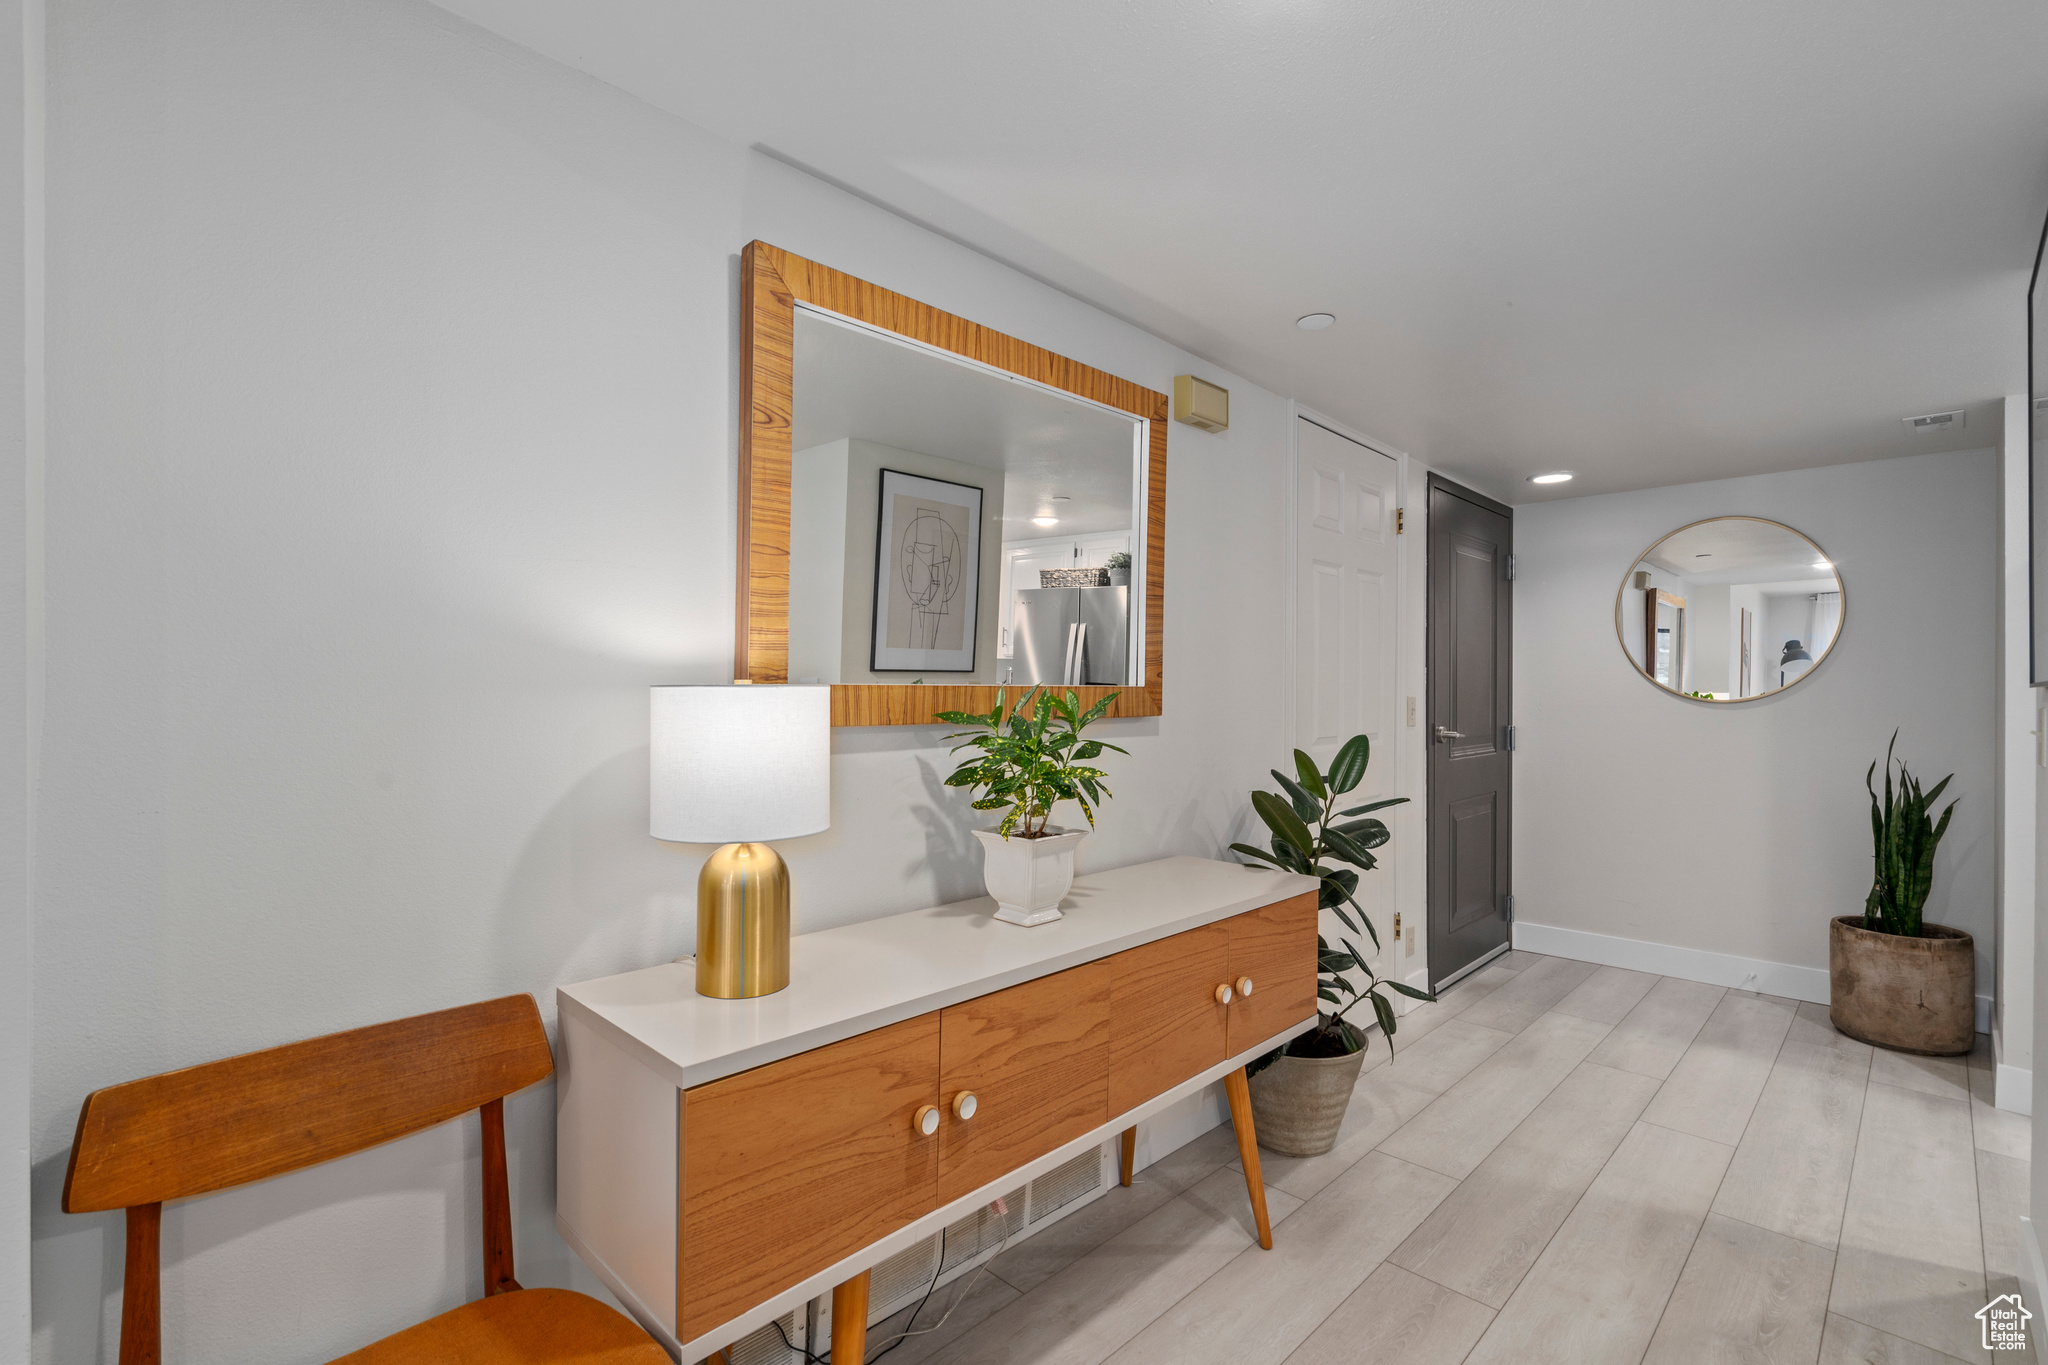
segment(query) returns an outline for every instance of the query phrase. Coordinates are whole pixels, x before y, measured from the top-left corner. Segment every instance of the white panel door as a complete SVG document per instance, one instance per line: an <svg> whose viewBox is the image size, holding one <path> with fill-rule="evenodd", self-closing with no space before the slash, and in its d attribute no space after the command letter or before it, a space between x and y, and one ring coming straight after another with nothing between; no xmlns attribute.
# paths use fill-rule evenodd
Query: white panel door
<svg viewBox="0 0 2048 1365"><path fill-rule="evenodd" d="M1297 687L1295 743L1326 770L1339 748L1355 734L1369 735L1372 757L1364 783L1343 802L1346 807L1393 795L1397 696L1397 559L1398 464L1396 460L1303 419L1297 426L1295 655ZM1389 951L1393 950L1394 862L1400 851L1393 841L1376 851L1379 866L1361 876L1357 898ZM1333 945L1348 932L1325 910L1322 930ZM1369 955L1373 950L1369 936L1356 941ZM1369 1005L1350 1016L1367 1023ZM1291 760L1275 765L1291 775Z"/></svg>

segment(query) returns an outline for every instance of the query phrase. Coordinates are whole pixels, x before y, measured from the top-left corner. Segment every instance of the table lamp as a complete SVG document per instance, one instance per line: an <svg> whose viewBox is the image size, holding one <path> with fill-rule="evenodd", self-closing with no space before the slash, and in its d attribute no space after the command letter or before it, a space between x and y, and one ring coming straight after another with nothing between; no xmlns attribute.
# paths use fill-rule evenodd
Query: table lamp
<svg viewBox="0 0 2048 1365"><path fill-rule="evenodd" d="M716 686L671 686L651 688L650 834L666 841L723 845L706 861L698 880L696 989L701 995L732 1000L780 992L789 982L789 872L768 842L821 832L830 822L829 686L735 684Z"/></svg>

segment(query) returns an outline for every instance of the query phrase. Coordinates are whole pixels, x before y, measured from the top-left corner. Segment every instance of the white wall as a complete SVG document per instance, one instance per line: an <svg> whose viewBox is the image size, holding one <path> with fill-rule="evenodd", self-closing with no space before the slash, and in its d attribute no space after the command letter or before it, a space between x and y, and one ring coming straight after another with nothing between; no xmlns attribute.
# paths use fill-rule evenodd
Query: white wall
<svg viewBox="0 0 2048 1365"><path fill-rule="evenodd" d="M1996 683L1998 816L1996 847L1997 963L1998 988L1993 1033L1996 1060L1996 1103L2002 1108L2031 1113L2034 1012L2034 940L2037 776L2041 771L2038 707L2040 696L2031 685L2029 433L2026 394L2004 399L1999 457L2001 496L1998 677Z"/></svg>
<svg viewBox="0 0 2048 1365"><path fill-rule="evenodd" d="M845 581L849 440L844 438L792 452L788 621L788 677L796 683L840 682L842 642L848 614Z"/></svg>
<svg viewBox="0 0 2048 1365"><path fill-rule="evenodd" d="M1998 468L1992 451L1915 457L1539 504L1518 509L1515 657L1518 722L1515 861L1519 943L1532 924L1779 964L1825 973L1829 917L1861 912L1871 876L1865 769L1899 727L1898 752L1929 782L1953 771L1960 804L1940 851L1928 916L1976 935L1979 996L1992 991L1994 801L1993 707L1997 580ZM1811 677L1778 696L1729 706L1671 698L1640 677L1614 644L1614 591L1641 546L1690 521L1728 513L1783 521L1826 546L1846 585L1846 613L1838 646Z"/></svg>
<svg viewBox="0 0 2048 1365"><path fill-rule="evenodd" d="M1729 694L1735 670L1730 665L1731 656L1740 664L1735 645L1737 629L1731 625L1731 586L1724 584L1695 583L1688 584L1688 686L1685 690Z"/></svg>
<svg viewBox="0 0 2048 1365"><path fill-rule="evenodd" d="M0 261L20 262L22 268L0 269L0 544L13 552L0 560L0 716L0 877L0 1361L26 1359L30 1329L30 1194L32 1034L31 929L29 889L34 678L37 661L35 546L40 408L40 267L41 5L32 1L0 6L0 212Z"/></svg>
<svg viewBox="0 0 2048 1365"><path fill-rule="evenodd" d="M2034 1125L2030 1176L2029 1221L2020 1238L2020 1278L2037 1302L2048 1285L2048 1265L2043 1262L2042 1229L2048 1229L2048 1124ZM2034 804L2033 919L2033 981L2048 979L2048 838L2040 838L2039 813L2048 809L2048 765L2039 765L2032 771ZM2048 458L2048 444L2027 441L2016 430L2008 399L2005 415L2006 445L2030 444L2035 465ZM2031 1030L2034 1055L2048 1054L2048 1010L2035 1010ZM2048 696L2036 689L2030 689L2035 710L2034 728L2048 727L2048 716L2039 709ZM2016 540L2026 522L2012 528L2012 537ZM2031 572L2024 581L2031 588Z"/></svg>
<svg viewBox="0 0 2048 1365"><path fill-rule="evenodd" d="M534 991L552 1017L552 985L667 958L693 941L691 888L701 853L645 836L646 686L730 676L738 249L756 236L1162 391L1192 359L1129 326L867 205L410 0L57 0L51 17L49 683L35 889L34 1359L111 1361L122 1248L118 1216L64 1216L57 1197L78 1103L90 1088L229 1053L508 991ZM1284 754L1287 538L1288 405L1222 374L1235 393L1230 433L1170 429L1165 717L1114 725L1131 753L1083 866L1218 849L1241 832L1246 793ZM167 1360L317 1362L477 1293L476 1128L470 1119L327 1167L169 1209L165 1224ZM800 931L972 894L979 860L935 730L838 734L833 830L786 846ZM590 1283L552 1231L552 1107L545 1086L508 1105L520 1275L527 1284Z"/></svg>

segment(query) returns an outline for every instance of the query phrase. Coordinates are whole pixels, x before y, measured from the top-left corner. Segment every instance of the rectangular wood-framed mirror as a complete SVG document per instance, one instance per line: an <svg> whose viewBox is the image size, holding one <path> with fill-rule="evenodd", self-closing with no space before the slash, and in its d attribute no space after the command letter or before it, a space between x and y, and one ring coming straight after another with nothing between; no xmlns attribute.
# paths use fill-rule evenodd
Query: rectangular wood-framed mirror
<svg viewBox="0 0 2048 1365"><path fill-rule="evenodd" d="M829 682L834 726L929 725L940 710L990 710L1000 687L1014 699L1035 683L1077 692L1084 704L1118 691L1111 717L1162 715L1167 396L755 240L741 254L741 340L735 677L756 683Z"/></svg>

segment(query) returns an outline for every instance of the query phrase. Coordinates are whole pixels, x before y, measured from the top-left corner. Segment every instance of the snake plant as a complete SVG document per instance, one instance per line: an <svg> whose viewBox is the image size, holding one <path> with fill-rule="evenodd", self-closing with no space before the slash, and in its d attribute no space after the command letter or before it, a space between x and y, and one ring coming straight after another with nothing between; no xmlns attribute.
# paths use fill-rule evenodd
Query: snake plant
<svg viewBox="0 0 2048 1365"><path fill-rule="evenodd" d="M1368 769L1370 751L1369 737L1359 734L1343 745L1325 774L1306 752L1294 750L1296 778L1271 770L1286 796L1260 791L1250 794L1254 810L1271 831L1270 851L1245 843L1232 843L1232 850L1285 870L1320 878L1319 907L1330 910L1354 935L1362 927L1378 948L1377 930L1354 898L1360 874L1377 866L1372 850L1387 843L1391 833L1379 818L1357 818L1408 799L1397 797L1337 810L1340 798L1357 787ZM1367 1036L1345 1015L1368 1000L1390 1045L1397 1023L1390 1004L1379 992L1385 988L1422 1001L1435 1000L1434 995L1377 975L1355 942L1341 937L1342 951L1334 949L1319 935L1317 996L1329 1009L1319 1012L1317 1027L1257 1060L1247 1069L1254 1074L1284 1052L1300 1057L1334 1057L1362 1051ZM1344 973L1363 971L1367 983L1360 989Z"/></svg>
<svg viewBox="0 0 2048 1365"><path fill-rule="evenodd" d="M1875 872L1873 885L1867 899L1863 927L1878 932L1915 937L1922 936L1922 910L1931 890L1936 849L1948 826L1957 801L1942 810L1937 824L1929 812L1954 775L1945 778L1926 792L1900 759L1894 790L1892 749L1897 737L1896 729L1884 760L1887 773L1881 806L1873 782L1877 762L1873 761L1866 773L1866 789L1870 793Z"/></svg>

